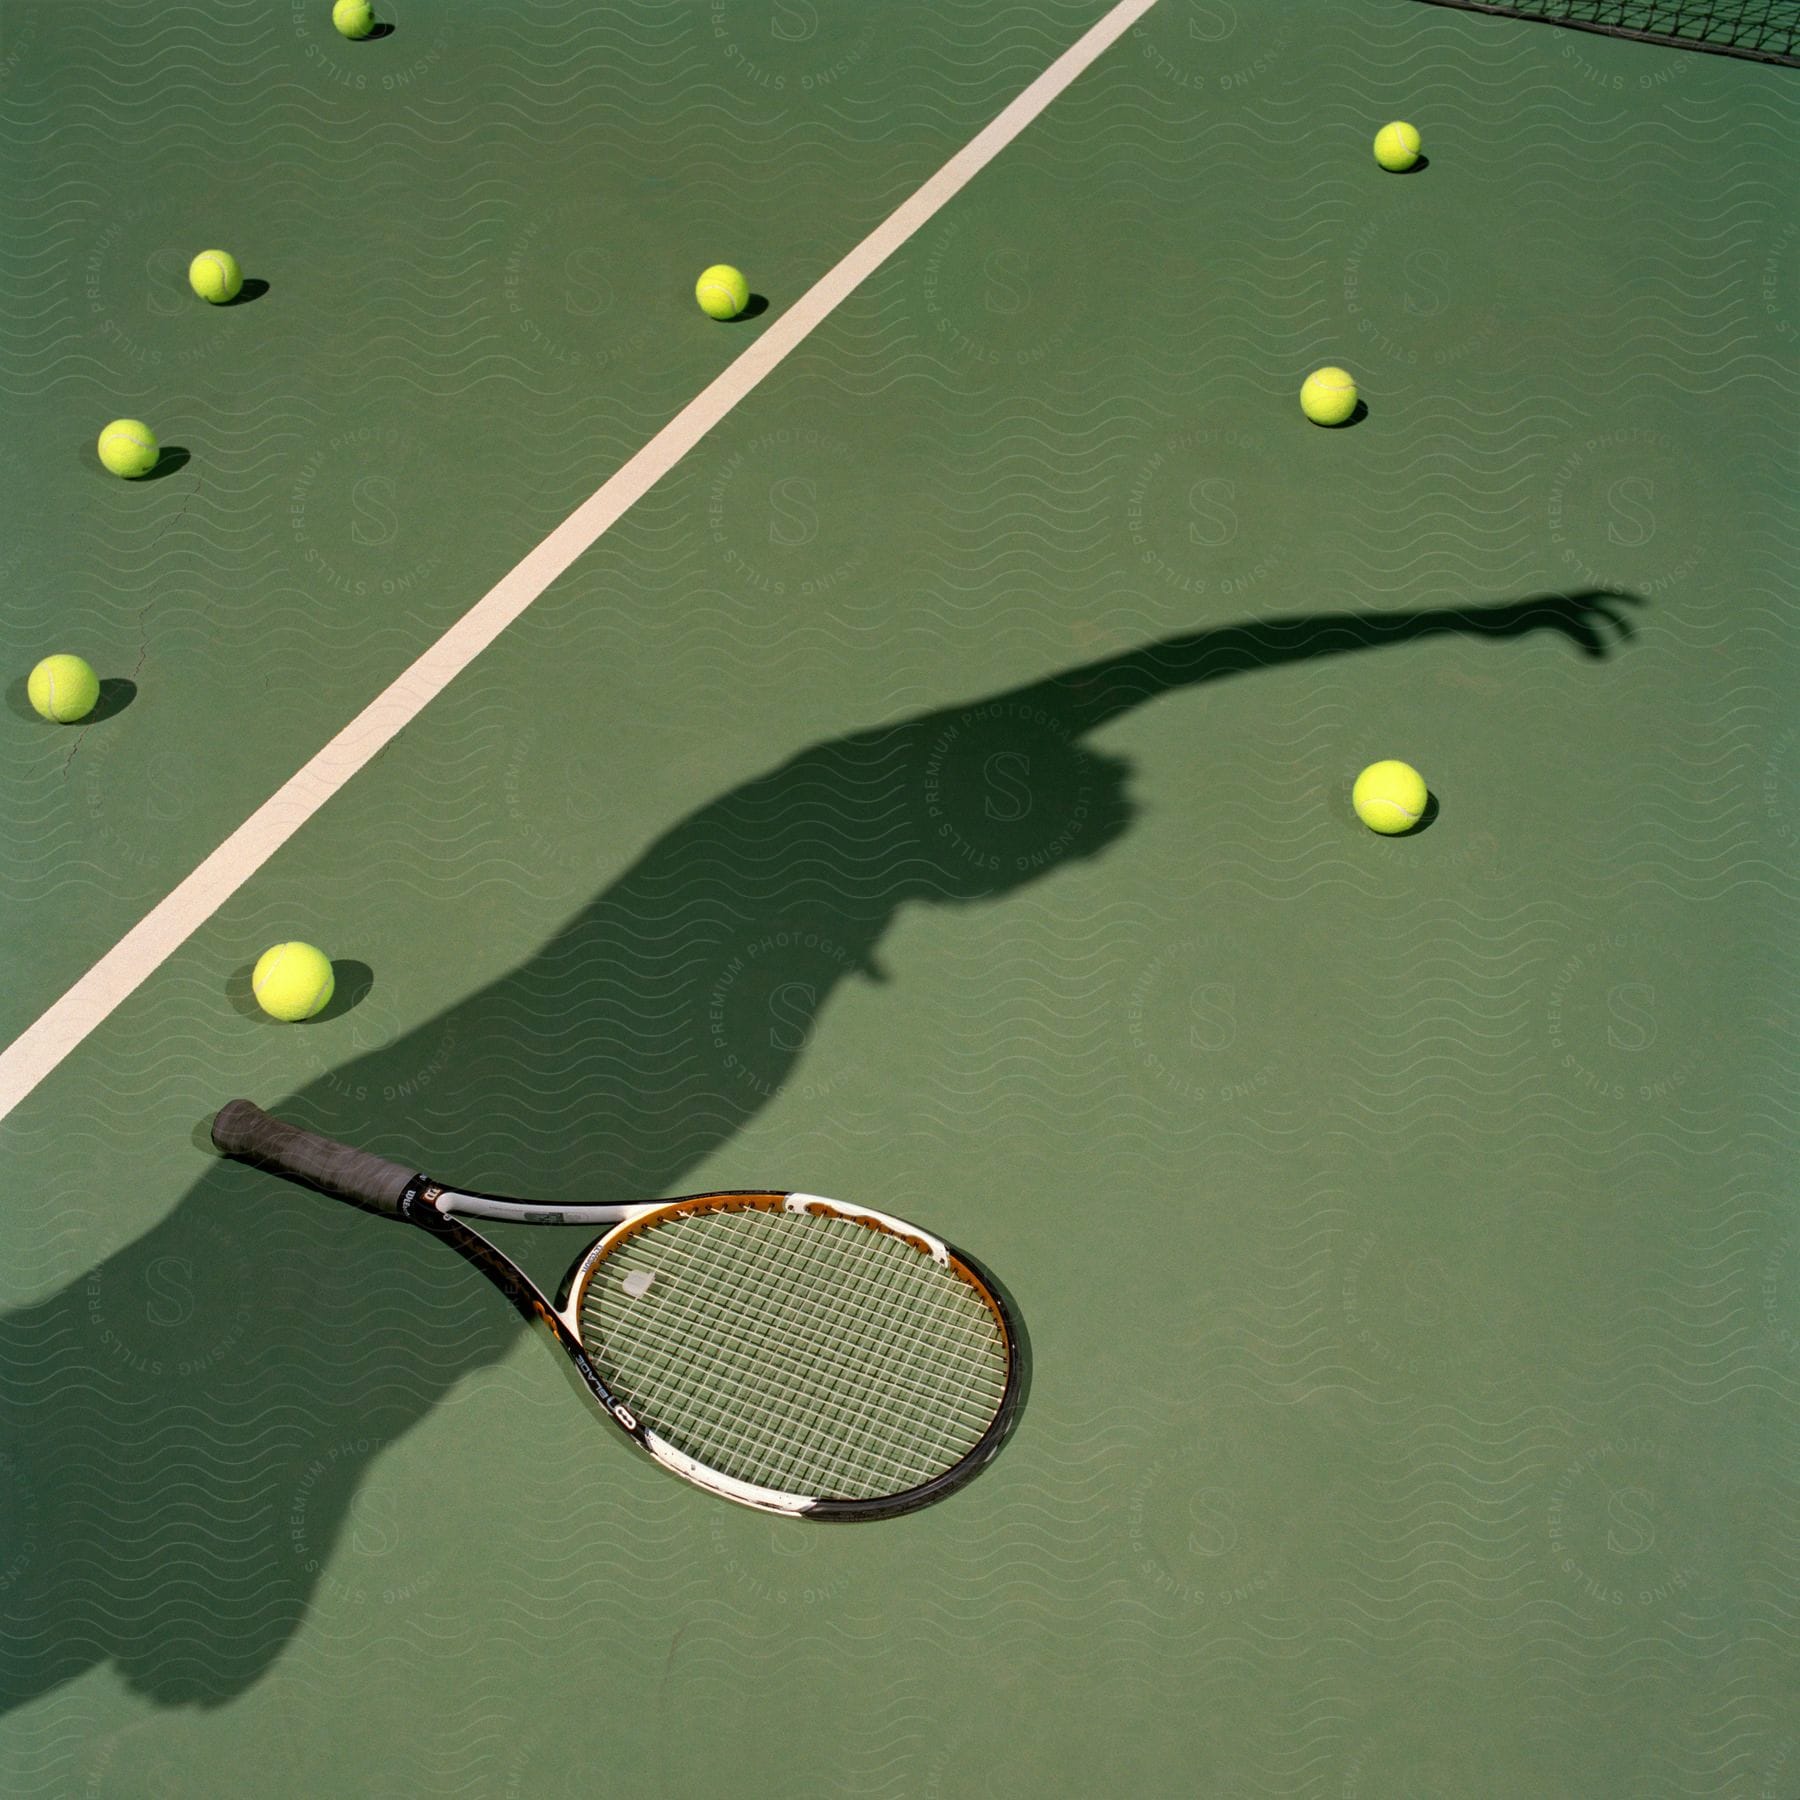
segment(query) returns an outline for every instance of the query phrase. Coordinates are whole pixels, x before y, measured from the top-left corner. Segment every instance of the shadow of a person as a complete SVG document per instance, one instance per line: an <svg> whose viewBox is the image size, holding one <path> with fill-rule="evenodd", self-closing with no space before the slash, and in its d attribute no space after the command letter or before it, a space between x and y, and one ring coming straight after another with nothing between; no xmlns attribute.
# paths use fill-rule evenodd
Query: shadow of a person
<svg viewBox="0 0 1800 1800"><path fill-rule="evenodd" d="M674 826L523 965L412 1035L333 1070L279 1108L288 1117L468 1184L524 1194L618 1201L674 1192L790 1079L817 1019L843 981L880 977L879 945L904 905L985 903L1116 844L1132 820L1127 764L1085 741L1100 727L1158 696L1234 675L1442 634L1504 639L1548 630L1597 658L1629 630L1624 597L1598 592L1426 613L1316 615L1252 622L1168 638L1001 693L822 742L723 794ZM0 1319L0 1351L9 1370L0 1443L0 1706L16 1705L111 1657L130 1686L159 1704L218 1704L243 1691L277 1656L309 1606L369 1459L420 1421L461 1377L508 1354L520 1321L424 1235L374 1226L350 1209L299 1202L255 1172L221 1162L153 1230L58 1293Z"/></svg>

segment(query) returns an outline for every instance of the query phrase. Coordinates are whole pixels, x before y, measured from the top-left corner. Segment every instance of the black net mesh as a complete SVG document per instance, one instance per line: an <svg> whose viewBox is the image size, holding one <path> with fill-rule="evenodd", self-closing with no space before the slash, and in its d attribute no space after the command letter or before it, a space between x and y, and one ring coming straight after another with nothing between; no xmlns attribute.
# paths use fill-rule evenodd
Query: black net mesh
<svg viewBox="0 0 1800 1800"><path fill-rule="evenodd" d="M1426 0L1430 3L1464 10L1549 23L1673 47L1695 49L1800 67L1800 0L1525 0L1519 4L1503 4L1496 0Z"/></svg>

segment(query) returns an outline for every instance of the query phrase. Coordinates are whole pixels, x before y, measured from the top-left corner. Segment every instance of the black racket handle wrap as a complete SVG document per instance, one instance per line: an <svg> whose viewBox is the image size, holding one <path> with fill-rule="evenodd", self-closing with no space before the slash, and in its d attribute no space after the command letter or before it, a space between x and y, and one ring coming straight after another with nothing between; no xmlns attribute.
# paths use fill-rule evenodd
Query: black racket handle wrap
<svg viewBox="0 0 1800 1800"><path fill-rule="evenodd" d="M417 1171L274 1118L246 1099L233 1099L218 1111L211 1127L212 1141L220 1151L304 1180L332 1194L366 1205L391 1216L398 1216L401 1199L406 1190L421 1179Z"/></svg>

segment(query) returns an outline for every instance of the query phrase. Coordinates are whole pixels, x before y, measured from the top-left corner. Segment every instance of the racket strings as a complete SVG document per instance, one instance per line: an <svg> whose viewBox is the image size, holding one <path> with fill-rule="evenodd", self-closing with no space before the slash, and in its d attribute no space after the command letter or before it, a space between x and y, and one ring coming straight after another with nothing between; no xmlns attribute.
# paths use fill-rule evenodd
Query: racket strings
<svg viewBox="0 0 1800 1800"><path fill-rule="evenodd" d="M887 1358L918 1353L923 1339L916 1331L908 1342L908 1325L917 1326L921 1316L915 1307L909 1314L904 1286L911 1258L881 1255L882 1234L853 1227L861 1238L834 1239L817 1232L789 1239L800 1254L795 1260L796 1294L814 1294L814 1316L842 1334L833 1347L850 1374L861 1378L852 1395L838 1394L838 1404L792 1419L793 1435L784 1447L786 1461L796 1470L817 1469L840 1485L855 1480L859 1469L886 1468L892 1477L904 1468L886 1449L889 1435L908 1424L882 1396L879 1376ZM868 1309L854 1313L839 1303L831 1282L838 1269L834 1258L846 1240L851 1244ZM940 1330L929 1357L921 1360L936 1380L946 1379L967 1393L967 1378L948 1351L948 1341ZM865 1326L876 1315L893 1320L894 1344L872 1346ZM993 1389L980 1411L966 1422L973 1426L970 1442L980 1435L998 1402L999 1389Z"/></svg>
<svg viewBox="0 0 1800 1800"><path fill-rule="evenodd" d="M692 1273L700 1273L742 1307L740 1326L746 1337L756 1337L765 1351L795 1341L795 1326L804 1326L809 1338L819 1339L821 1323L833 1327L838 1335L829 1341L836 1358L873 1375L891 1362L900 1295L882 1289L880 1268L870 1266L880 1235L852 1226L858 1237L847 1240L861 1259L864 1276L875 1275L857 1309L842 1303L841 1243L830 1263L821 1253L825 1242L816 1230L789 1234L785 1245L756 1228L753 1214L735 1219L721 1222L721 1232L734 1231L743 1241L733 1241L730 1258L719 1257L717 1244L690 1230L677 1242ZM923 1358L947 1384L970 1388L970 1368L960 1346L939 1332ZM691 1337L670 1343L670 1363L706 1355L706 1344ZM984 1419L992 1415L1004 1378L996 1371L979 1401ZM770 1265L785 1257L788 1266L780 1271L787 1289L785 1296L770 1284ZM872 1355L868 1327L877 1326L882 1339ZM711 1314L691 1314L701 1329L711 1329ZM674 1291L664 1287L695 1302L699 1285ZM893 1257L890 1267L905 1269L909 1257ZM786 1306L768 1303L785 1298ZM672 1258L671 1246L660 1246Z"/></svg>
<svg viewBox="0 0 1800 1800"><path fill-rule="evenodd" d="M983 1383L986 1392L977 1395L973 1364L956 1352L961 1347L950 1329L956 1319L947 1302L954 1291L940 1281L931 1283L922 1293L904 1292L913 1266L908 1258L880 1255L883 1234L865 1230L856 1256L872 1302L883 1306L892 1303L896 1314L896 1351L934 1379L946 1435L959 1438L972 1429L971 1442L984 1430L998 1404L1003 1384ZM882 1409L868 1408L834 1444L821 1444L819 1452L848 1472L882 1453L882 1433L888 1422Z"/></svg>
<svg viewBox="0 0 1800 1800"><path fill-rule="evenodd" d="M949 1390L959 1387L967 1393L983 1371L967 1357L967 1338L956 1329L960 1319L950 1303L966 1297L967 1285L904 1245L895 1253L895 1241L886 1234L851 1224L848 1234L831 1236L815 1231L788 1235L796 1297L811 1296L815 1317L844 1333L832 1348L848 1363L860 1363L870 1375L884 1366L897 1348L912 1356ZM843 1257L852 1256L863 1285L859 1305L847 1305L842 1298ZM991 1416L1004 1382L998 1373L986 1385L985 1405L978 1401L984 1419ZM921 1283L916 1279L921 1267L934 1278ZM765 1243L765 1257L777 1247Z"/></svg>
<svg viewBox="0 0 1800 1800"><path fill-rule="evenodd" d="M816 1333L816 1314L796 1319L791 1303L802 1290L789 1293L790 1305L753 1307L761 1295L740 1264L719 1264L716 1257L688 1257L690 1263L718 1265L703 1272L744 1311L736 1343L719 1344L710 1299L699 1281L680 1289L664 1286L669 1311L661 1322L670 1332L664 1355L647 1362L638 1391L639 1398L683 1377L711 1382L720 1434L736 1455L756 1455L758 1445L768 1443L768 1454L791 1471L806 1467L805 1446L826 1434L841 1434L853 1421L843 1393L819 1386L816 1356L800 1380L791 1364L797 1347L807 1341L795 1328ZM892 1408L874 1407L888 1429L900 1421Z"/></svg>
<svg viewBox="0 0 1800 1800"><path fill-rule="evenodd" d="M955 1465L984 1435L1005 1396L1008 1356L1005 1339L983 1295L971 1282L891 1233L828 1215L748 1208L675 1216L632 1233L591 1271L582 1302L580 1334L608 1381L658 1435L724 1475L785 1492L863 1499L903 1491ZM627 1294L620 1281L632 1272L651 1277L641 1295Z"/></svg>
<svg viewBox="0 0 1800 1800"><path fill-rule="evenodd" d="M880 1395L879 1375L898 1358L911 1357L911 1366L938 1383L940 1404L965 1397L970 1392L967 1357L942 1328L926 1333L927 1321L938 1324L953 1317L945 1303L964 1285L956 1278L908 1282L921 1268L937 1275L937 1266L886 1237L854 1225L836 1236L815 1231L789 1235L789 1250L794 1251L795 1299L813 1298L809 1327L827 1327L830 1349L850 1373L867 1379L857 1398ZM862 1287L854 1309L840 1302L846 1245ZM1001 1384L997 1379L973 1408L982 1429L998 1402ZM872 1429L893 1416L891 1408L865 1404L860 1415ZM792 1319L777 1317L776 1324L790 1327ZM920 1301L936 1307L927 1314Z"/></svg>
<svg viewBox="0 0 1800 1800"><path fill-rule="evenodd" d="M782 1273L803 1276L822 1260L820 1233L789 1234L785 1247L755 1226L756 1215L742 1215L720 1227L731 1232L738 1261L725 1266L712 1254L718 1246L691 1232L681 1248L713 1266L708 1272L743 1311L747 1339L726 1362L688 1330L674 1347L676 1363L685 1352L701 1365L695 1373L712 1378L724 1443L739 1459L761 1453L770 1459L770 1486L809 1472L815 1480L851 1480L858 1469L886 1474L888 1486L908 1472L904 1463L885 1452L885 1439L908 1424L892 1407L880 1404L879 1386L869 1380L880 1368L865 1357L842 1355L851 1373L864 1376L852 1394L820 1384L817 1355L812 1360L810 1387L797 1386L783 1362L819 1331L814 1317L796 1316L792 1301L830 1291L804 1279L793 1282L786 1307L752 1304L770 1296L769 1265L784 1248L795 1266ZM827 1322L835 1328L839 1353L856 1349L855 1337L843 1335L850 1321L842 1307L832 1307ZM848 1238L867 1273L874 1235L854 1226L862 1241ZM892 1317L892 1302L879 1283L869 1298ZM684 1317L702 1332L714 1328L689 1306ZM998 1397L983 1410L971 1436L972 1442L992 1415Z"/></svg>
<svg viewBox="0 0 1800 1800"><path fill-rule="evenodd" d="M795 1315L793 1304L805 1287L781 1295L789 1304L752 1307L753 1299L770 1299L766 1274L757 1293L745 1294L744 1268L732 1265L675 1289L665 1279L663 1328L677 1328L664 1356L633 1383L641 1408L656 1394L666 1414L671 1382L698 1381L707 1387L714 1436L706 1451L711 1461L736 1474L757 1463L768 1486L786 1483L807 1466L802 1439L843 1432L850 1420L843 1395L820 1382L817 1355L806 1353L808 1321ZM721 1345L707 1281L716 1283L741 1314L739 1340ZM701 1246L697 1234L682 1246L690 1261L716 1262L716 1258L693 1258L692 1252ZM841 1473L841 1458L832 1458L822 1472ZM881 1460L890 1481L898 1467L890 1457ZM802 1346L803 1367L794 1368L795 1345ZM670 1414L661 1422L667 1434Z"/></svg>

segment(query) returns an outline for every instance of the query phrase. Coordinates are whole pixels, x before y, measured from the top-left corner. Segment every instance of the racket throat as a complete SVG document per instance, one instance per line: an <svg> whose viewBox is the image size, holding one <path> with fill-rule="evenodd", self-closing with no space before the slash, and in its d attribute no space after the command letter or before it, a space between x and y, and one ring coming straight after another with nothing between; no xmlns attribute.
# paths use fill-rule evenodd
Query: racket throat
<svg viewBox="0 0 1800 1800"><path fill-rule="evenodd" d="M581 1344L573 1317L550 1301L525 1271L491 1241L444 1210L439 1202L449 1191L421 1177L402 1194L398 1206L399 1215L436 1236L495 1283L529 1324L539 1326L549 1336L561 1367L585 1398L646 1449L644 1428L633 1411L612 1393Z"/></svg>

